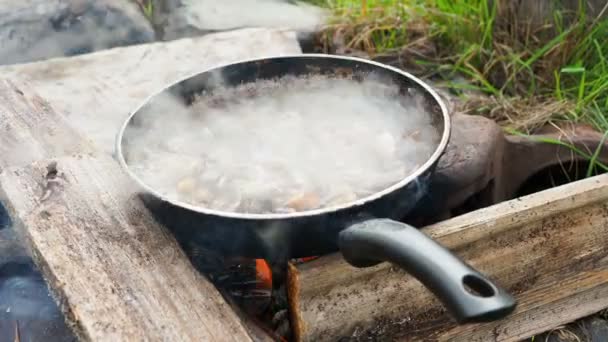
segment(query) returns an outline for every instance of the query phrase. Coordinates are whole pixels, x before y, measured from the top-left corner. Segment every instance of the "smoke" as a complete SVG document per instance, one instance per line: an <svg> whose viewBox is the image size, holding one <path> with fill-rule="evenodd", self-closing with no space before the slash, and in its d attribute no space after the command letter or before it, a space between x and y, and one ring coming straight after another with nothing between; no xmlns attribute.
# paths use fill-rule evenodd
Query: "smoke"
<svg viewBox="0 0 608 342"><path fill-rule="evenodd" d="M137 124L126 132L126 155L131 168L147 184L169 198L223 211L261 213L304 211L347 203L382 190L404 178L429 158L440 138L423 106L421 95L402 96L398 85L372 75L362 80L316 76L301 78L289 77L246 84L233 88L219 87L211 93L199 97L192 106L186 106L181 100L164 93L149 105Z"/></svg>
<svg viewBox="0 0 608 342"><path fill-rule="evenodd" d="M56 341L76 341L71 331L64 322L64 318L59 308L53 299L49 290L41 274L34 265L33 261L19 240L16 233L12 227L10 217L0 202L0 335L10 341L17 340L9 337L14 334L16 321L18 323L22 341L51 340Z"/></svg>
<svg viewBox="0 0 608 342"><path fill-rule="evenodd" d="M0 335L7 338L13 334L15 330L14 322L18 322L21 339L25 341L43 340L64 341L76 341L70 329L66 325L62 314L52 297L42 277L28 257L12 257L10 262L3 263L0 267L0 322L11 323L0 325Z"/></svg>

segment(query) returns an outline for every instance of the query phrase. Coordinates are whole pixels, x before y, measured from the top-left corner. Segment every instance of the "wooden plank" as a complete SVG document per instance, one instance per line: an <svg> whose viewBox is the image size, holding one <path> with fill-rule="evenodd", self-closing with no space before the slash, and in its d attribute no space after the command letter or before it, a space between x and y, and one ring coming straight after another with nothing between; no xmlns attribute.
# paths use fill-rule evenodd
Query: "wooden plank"
<svg viewBox="0 0 608 342"><path fill-rule="evenodd" d="M171 235L154 221L134 194L131 183L115 161L109 155L91 150L71 156L60 157L61 153L72 154L68 144L85 144L51 107L29 89L17 87L14 83L0 82L0 95L14 92L18 96L4 96L0 104L0 135L4 141L9 141L34 158L57 154L58 158L23 167L3 167L0 176L0 199L7 208L17 231L31 252L78 336L85 340L105 341L158 340L183 341L251 341L246 329L215 288L191 266L188 260ZM25 124L38 118L55 118L52 136L45 135L46 124ZM1 166L16 161L0 154ZM66 141L48 149L44 146L65 138Z"/></svg>
<svg viewBox="0 0 608 342"><path fill-rule="evenodd" d="M582 300L604 291L608 278L605 273L608 238L608 175L601 175L486 208L425 228L426 232L474 266L517 295L520 305L514 314L498 323L504 326L525 326L527 330L507 329L497 333L494 329L478 328L475 338L495 340L495 334L506 340L529 336L543 329L577 319L586 313ZM324 341L354 334L381 336L407 336L408 340L419 338L437 340L452 338L472 339L465 328L455 326L436 299L418 282L403 272L386 263L368 269L357 269L350 266L337 254L300 265L291 265L289 272L290 285L289 292L294 330L301 341ZM566 284L567 279L585 274L596 274L585 284L590 292L580 291L560 292L555 289L556 284ZM569 307L563 315L548 315L542 318L532 317L532 313L561 308L558 303L577 303L581 308ZM594 310L607 303L598 302L588 306ZM525 305L534 298L541 298L540 302ZM524 317L527 324L515 321Z"/></svg>
<svg viewBox="0 0 608 342"><path fill-rule="evenodd" d="M8 166L21 166L30 164L37 160L79 152L84 153L92 151L92 146L80 138L71 130L64 131L63 127L67 126L67 122L63 117L47 109L48 103L36 94L23 92L14 82L0 79L0 132L6 133L0 135L0 168ZM21 82L20 88L28 89L32 86ZM24 140L29 143L24 145Z"/></svg>
<svg viewBox="0 0 608 342"><path fill-rule="evenodd" d="M590 271L572 274L566 272L570 276L561 281L539 284L529 291L524 292L519 296L520 308L508 319L492 323L455 327L446 331L428 329L428 335L417 332L414 336L405 338L406 341L421 340L459 341L468 342L477 341L481 342L490 340L499 341L520 341L535 335L552 329L581 317L585 317L608 307L608 260L603 259L600 265Z"/></svg>
<svg viewBox="0 0 608 342"><path fill-rule="evenodd" d="M88 340L167 340L196 341L207 340L238 341L250 339L243 326L212 285L195 272L169 233L153 222L137 199L131 197L128 180L110 157L94 157L83 155L36 163L31 167L5 170L0 176L0 185L3 190L2 198L46 277L80 336Z"/></svg>
<svg viewBox="0 0 608 342"><path fill-rule="evenodd" d="M163 43L154 43L107 50L71 58L61 58L35 63L0 67L0 77L28 82L37 93L49 102L56 111L67 118L72 126L84 137L93 141L104 151L111 153L118 129L129 113L150 95L161 90L167 85L190 75L223 64L230 63L245 59L276 55L299 54L301 50L294 32L275 29L251 28Z"/></svg>

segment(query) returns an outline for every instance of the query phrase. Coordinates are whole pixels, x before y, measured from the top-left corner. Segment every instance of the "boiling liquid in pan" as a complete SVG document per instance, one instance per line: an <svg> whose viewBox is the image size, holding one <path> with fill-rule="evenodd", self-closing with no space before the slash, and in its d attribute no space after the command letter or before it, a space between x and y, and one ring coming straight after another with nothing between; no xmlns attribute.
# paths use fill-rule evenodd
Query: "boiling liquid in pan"
<svg viewBox="0 0 608 342"><path fill-rule="evenodd" d="M127 162L142 181L165 196L194 205L224 211L250 213L288 213L344 204L382 190L404 178L429 158L440 140L439 132L431 126L430 117L423 109L421 97L402 98L397 86L374 80L359 81L315 76L306 78L287 77L273 81L263 81L223 90L198 98L190 108L182 106L168 97L160 97L155 100L142 118L143 124L126 132L128 144L126 148Z"/></svg>

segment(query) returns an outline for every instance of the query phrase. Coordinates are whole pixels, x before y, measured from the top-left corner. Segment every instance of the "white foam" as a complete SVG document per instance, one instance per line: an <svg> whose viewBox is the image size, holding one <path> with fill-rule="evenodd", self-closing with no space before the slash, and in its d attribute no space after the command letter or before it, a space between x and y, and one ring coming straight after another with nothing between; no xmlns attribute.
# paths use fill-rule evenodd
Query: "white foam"
<svg viewBox="0 0 608 342"><path fill-rule="evenodd" d="M147 113L142 127L128 132L128 163L145 183L171 198L218 210L260 213L302 211L349 202L381 190L401 180L427 160L435 149L440 138L418 98L400 96L398 86L372 79L363 82L316 76L309 78L288 78L245 85L210 96L201 97L192 107L186 108L167 98L159 98ZM218 106L218 97L228 101Z"/></svg>

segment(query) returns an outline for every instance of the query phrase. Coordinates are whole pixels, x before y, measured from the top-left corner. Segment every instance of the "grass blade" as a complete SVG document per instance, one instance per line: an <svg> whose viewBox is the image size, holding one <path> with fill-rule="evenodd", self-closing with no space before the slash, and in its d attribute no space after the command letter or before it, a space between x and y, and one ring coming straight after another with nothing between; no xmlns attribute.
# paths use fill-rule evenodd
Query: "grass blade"
<svg viewBox="0 0 608 342"><path fill-rule="evenodd" d="M591 177L593 174L594 169L595 171L595 166L601 150L603 147L605 141L608 136L608 131L606 131L603 136L594 153L589 160L590 164L587 171L586 176L587 177Z"/></svg>

